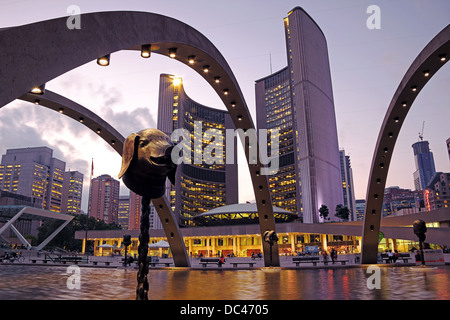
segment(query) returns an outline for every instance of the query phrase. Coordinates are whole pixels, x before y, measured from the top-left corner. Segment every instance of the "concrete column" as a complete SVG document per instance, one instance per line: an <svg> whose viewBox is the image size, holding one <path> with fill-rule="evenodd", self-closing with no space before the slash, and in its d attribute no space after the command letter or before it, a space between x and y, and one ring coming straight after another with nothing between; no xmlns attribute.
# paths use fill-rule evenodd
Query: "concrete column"
<svg viewBox="0 0 450 320"><path fill-rule="evenodd" d="M321 236L322 248L322 250L328 251L327 242L327 236L328 235L324 234L319 235Z"/></svg>
<svg viewBox="0 0 450 320"><path fill-rule="evenodd" d="M213 256L215 256L217 254L216 249L216 244L215 246L216 238L214 237L209 238L211 239L212 244L212 248Z"/></svg>
<svg viewBox="0 0 450 320"><path fill-rule="evenodd" d="M240 241L240 237L237 236L236 239L237 245L236 245L237 247L237 251L239 256L241 254Z"/></svg>
<svg viewBox="0 0 450 320"><path fill-rule="evenodd" d="M292 232L290 235L291 249L291 250L292 255L295 251L295 236Z"/></svg>

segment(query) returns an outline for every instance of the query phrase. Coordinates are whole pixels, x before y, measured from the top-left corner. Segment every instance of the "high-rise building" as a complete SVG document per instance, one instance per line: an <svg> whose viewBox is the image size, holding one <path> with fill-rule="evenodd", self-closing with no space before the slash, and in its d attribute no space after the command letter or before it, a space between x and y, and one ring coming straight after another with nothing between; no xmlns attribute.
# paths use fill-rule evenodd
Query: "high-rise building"
<svg viewBox="0 0 450 320"><path fill-rule="evenodd" d="M450 173L437 172L427 187L424 191L424 196L425 208L429 211L438 209L442 208L446 208L450 207Z"/></svg>
<svg viewBox="0 0 450 320"><path fill-rule="evenodd" d="M119 196L119 200L118 219L118 224L123 228L121 229L127 230L129 229L129 225L130 207L130 197L128 196Z"/></svg>
<svg viewBox="0 0 450 320"><path fill-rule="evenodd" d="M357 221L356 210L356 206L353 179L353 174L351 166L350 156L345 155L345 150L339 150L340 159L341 173L342 178L343 200L344 200L343 205L349 209L349 221Z"/></svg>
<svg viewBox="0 0 450 320"><path fill-rule="evenodd" d="M414 177L414 184L416 190L422 190L426 189L428 185L435 175L436 173L434 159L433 154L430 150L428 141L418 141L412 145L414 155L416 170L413 175Z"/></svg>
<svg viewBox="0 0 450 320"><path fill-rule="evenodd" d="M30 197L34 201L41 201L42 205L42 209L44 209L56 212L61 212L62 207L63 179L64 181L65 162L53 157L53 150L47 147L35 147L29 148L8 149L5 155L2 156L2 161L0 165L0 190L22 195Z"/></svg>
<svg viewBox="0 0 450 320"><path fill-rule="evenodd" d="M107 223L118 223L119 197L120 182L109 175L102 175L93 179L92 179L90 188L88 212L89 216L93 217L97 219L103 220Z"/></svg>
<svg viewBox="0 0 450 320"><path fill-rule="evenodd" d="M74 213L79 214L81 211L82 194L83 184L83 174L77 171L68 171L64 173L63 188L62 203L62 207L61 212L66 213Z"/></svg>
<svg viewBox="0 0 450 320"><path fill-rule="evenodd" d="M420 211L423 206L423 195L422 191L413 191L409 189L403 189L395 186L393 187L389 187L385 189L383 203L383 217L387 216L396 215L398 211L402 210L411 209L408 211L413 212Z"/></svg>
<svg viewBox="0 0 450 320"><path fill-rule="evenodd" d="M365 199L358 199L355 201L356 209L356 220L364 220L365 206Z"/></svg>
<svg viewBox="0 0 450 320"><path fill-rule="evenodd" d="M142 197L131 191L130 192L129 196L120 196L119 205L119 223L122 227L122 229L135 230L140 229L141 209ZM150 203L149 225L149 229L162 229L162 225L155 209L152 203Z"/></svg>
<svg viewBox="0 0 450 320"><path fill-rule="evenodd" d="M276 174L269 176L269 185L271 190L273 205L297 213L304 223L320 223L319 208L323 205L334 209L337 204L343 203L342 182L339 158L338 139L327 44L324 34L317 24L302 8L296 7L284 18L288 66L271 75L256 81L256 109L258 129L278 129L280 138L279 147L279 170Z"/></svg>
<svg viewBox="0 0 450 320"><path fill-rule="evenodd" d="M234 129L234 124L228 112L204 106L194 101L185 93L181 79L170 75L162 74L160 78L158 120L157 128L170 136L175 129L182 129L187 133L183 140L189 150L184 156L185 161L178 165L175 186L167 182L166 188L166 194L175 213L180 225L193 225L192 217L217 207L238 202L238 176L236 158L236 145L232 140L234 151L234 159L228 159L225 151L226 139L226 129ZM218 147L214 154L218 162L211 158L212 153L203 152L213 141Z"/></svg>

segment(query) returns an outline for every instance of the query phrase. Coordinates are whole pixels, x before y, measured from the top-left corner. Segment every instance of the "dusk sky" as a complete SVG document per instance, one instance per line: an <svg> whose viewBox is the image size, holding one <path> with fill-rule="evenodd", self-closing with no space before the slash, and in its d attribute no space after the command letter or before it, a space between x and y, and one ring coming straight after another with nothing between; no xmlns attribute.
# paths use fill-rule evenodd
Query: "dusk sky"
<svg viewBox="0 0 450 320"><path fill-rule="evenodd" d="M450 0L370 0L290 0L202 1L198 0L144 1L117 1L57 0L45 1L19 0L0 0L0 28L17 26L69 15L67 8L72 5L78 6L82 13L120 10L153 12L174 18L190 25L202 33L221 51L238 80L255 123L255 81L287 66L285 37L283 20L291 9L300 5L315 20L325 34L328 44L338 132L339 145L351 158L357 200L365 198L370 167L380 127L390 102L403 76L415 58L433 37L450 23ZM145 128L156 127L159 77L162 72L182 77L186 93L198 103L220 109L225 109L222 102L205 80L182 63L155 54L149 59L142 59L138 51L121 51L112 54L110 66L101 68L93 61L48 82L46 88L76 101L102 117L125 136ZM94 176L109 174L117 179L121 163L121 157L93 132L76 122L51 110L17 100L0 109L0 153L4 154L8 148L47 146L54 149L54 156L66 162L66 169L81 171L85 176L82 210L87 210L88 190L91 161L93 157L95 167ZM445 141L450 137L450 67L446 64L429 82L417 98L404 123L393 155L387 185L413 189L413 173L415 169L412 144L417 141L424 122L424 140L429 141L434 156L437 171L450 172L450 163ZM239 172L240 203L254 198L246 162L241 161ZM380 29L369 29L365 23L371 15L366 10L371 4L380 7ZM127 189L122 186L121 195L128 194Z"/></svg>

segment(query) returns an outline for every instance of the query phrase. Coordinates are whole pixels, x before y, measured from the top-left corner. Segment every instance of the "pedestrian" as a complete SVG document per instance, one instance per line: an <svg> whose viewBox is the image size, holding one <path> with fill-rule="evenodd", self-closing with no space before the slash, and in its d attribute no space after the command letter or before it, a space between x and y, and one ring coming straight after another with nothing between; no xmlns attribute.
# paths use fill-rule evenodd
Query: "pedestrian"
<svg viewBox="0 0 450 320"><path fill-rule="evenodd" d="M394 250L393 262L395 263L398 259L399 258L399 254L397 250Z"/></svg>
<svg viewBox="0 0 450 320"><path fill-rule="evenodd" d="M388 259L389 263L392 263L394 258L394 254L391 249L390 251L389 249L388 255Z"/></svg>
<svg viewBox="0 0 450 320"><path fill-rule="evenodd" d="M322 253L324 263L327 263L327 260L328 254L326 250L325 249Z"/></svg>
<svg viewBox="0 0 450 320"><path fill-rule="evenodd" d="M334 264L337 257L337 251L333 248L332 248L330 256L331 256L332 262Z"/></svg>

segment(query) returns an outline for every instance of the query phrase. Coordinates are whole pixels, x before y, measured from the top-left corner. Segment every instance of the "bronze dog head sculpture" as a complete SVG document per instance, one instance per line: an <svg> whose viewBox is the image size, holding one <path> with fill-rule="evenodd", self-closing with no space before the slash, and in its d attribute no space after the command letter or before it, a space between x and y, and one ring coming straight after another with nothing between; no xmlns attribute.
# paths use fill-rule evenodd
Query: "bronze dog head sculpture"
<svg viewBox="0 0 450 320"><path fill-rule="evenodd" d="M122 159L122 165L119 176L130 190L141 196L153 199L163 196L165 192L165 188L166 176L174 185L175 181L176 166L172 161L171 156L171 152L174 146L169 137L161 131L156 129L146 129L129 135L124 143Z"/></svg>

